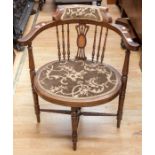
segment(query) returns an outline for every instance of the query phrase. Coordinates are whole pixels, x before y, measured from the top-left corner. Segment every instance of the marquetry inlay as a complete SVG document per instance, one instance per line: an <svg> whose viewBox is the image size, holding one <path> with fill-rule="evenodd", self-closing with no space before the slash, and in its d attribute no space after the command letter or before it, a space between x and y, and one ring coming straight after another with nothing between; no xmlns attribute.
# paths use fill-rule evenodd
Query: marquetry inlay
<svg viewBox="0 0 155 155"><path fill-rule="evenodd" d="M86 59L85 54L86 39L86 35L89 29L89 26L84 24L80 24L76 26L77 33L78 35L77 39L77 43L78 49L76 58L79 59Z"/></svg>
<svg viewBox="0 0 155 155"><path fill-rule="evenodd" d="M82 34L80 34L77 39L77 43L79 48L84 48L86 45L86 37Z"/></svg>

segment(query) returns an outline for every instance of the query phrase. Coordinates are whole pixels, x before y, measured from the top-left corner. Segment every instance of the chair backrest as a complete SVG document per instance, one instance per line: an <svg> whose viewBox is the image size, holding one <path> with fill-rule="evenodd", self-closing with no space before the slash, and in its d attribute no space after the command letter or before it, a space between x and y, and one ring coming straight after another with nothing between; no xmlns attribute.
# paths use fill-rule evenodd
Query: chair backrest
<svg viewBox="0 0 155 155"><path fill-rule="evenodd" d="M123 41L125 45L127 53L131 50L137 50L140 44L135 43L132 39L130 33L127 28L123 26L118 24L112 23L112 18L109 16L107 8L93 7L79 6L73 6L75 7L59 9L53 16L54 21L47 22L43 22L38 24L32 29L28 35L20 39L19 38L19 42L24 45L28 45L29 55L31 62L33 62L33 58L30 58L33 56L32 51L32 47L31 47L33 39L43 31L50 28L54 29L57 42L57 46L58 56L59 61L64 60L71 60L71 52L76 51L76 56L73 58L77 59L87 60L86 51L86 46L89 46L89 55L91 52L91 58L88 58L94 61L98 61L102 63L104 58L107 40L108 34L109 29L119 34ZM77 35L73 43L73 32L75 37L75 31ZM90 33L91 37L87 35ZM77 48L73 45L75 43ZM73 31L74 28L74 33Z"/></svg>
<svg viewBox="0 0 155 155"><path fill-rule="evenodd" d="M110 23L112 22L112 18L110 17L108 13L108 9L103 7L86 6L86 5L75 6L73 5L74 6L60 8L57 11L53 16L53 20L54 18L56 25L55 23L56 36L57 40L58 58L60 60L68 60L70 59L70 55L73 49L72 48L74 43L72 43L73 37L73 35L71 38L71 33L77 34L75 42L77 47L76 54L75 58L78 59L86 60L87 59L85 51L87 45L89 45L89 53L92 53L91 56L92 61L98 61L103 62L104 55L106 44L108 33L108 25L105 25L105 23ZM91 32L91 35L87 36L89 31ZM74 37L75 39L75 34Z"/></svg>
<svg viewBox="0 0 155 155"><path fill-rule="evenodd" d="M94 60L99 61L103 61L106 44L108 33L108 28L103 25L100 25L96 22L95 21L91 23L85 21L81 21L79 20L75 25L75 21L66 21L68 22L63 21L61 24L60 22L55 26L56 32L57 45L58 53L58 59L61 60L69 60L71 52L76 49L72 49L72 47L73 43L70 43L74 40L76 42L77 48L76 54L75 58L78 59L86 60L87 58L85 52L86 45L87 46L92 47L88 49L91 54L91 58L93 62ZM73 37L71 37L71 33L74 33L72 32L77 33L76 39L73 39ZM91 33L88 38L87 35L88 31L92 32ZM77 31L71 30L70 29L74 29Z"/></svg>

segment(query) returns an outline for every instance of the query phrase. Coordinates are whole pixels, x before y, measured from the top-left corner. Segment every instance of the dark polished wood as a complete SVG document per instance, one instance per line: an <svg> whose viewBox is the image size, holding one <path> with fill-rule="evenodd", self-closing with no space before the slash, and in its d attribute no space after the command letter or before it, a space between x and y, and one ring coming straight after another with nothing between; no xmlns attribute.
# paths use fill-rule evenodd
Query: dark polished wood
<svg viewBox="0 0 155 155"><path fill-rule="evenodd" d="M13 48L13 65L16 57L16 54Z"/></svg>
<svg viewBox="0 0 155 155"><path fill-rule="evenodd" d="M59 62L61 60L61 56L60 47L59 35L59 31L58 26L56 26L56 30L57 42L58 55Z"/></svg>
<svg viewBox="0 0 155 155"><path fill-rule="evenodd" d="M102 63L104 58L104 54L105 52L107 39L108 33L108 28L106 28L105 36L104 41L103 48L102 49L101 62Z"/></svg>
<svg viewBox="0 0 155 155"><path fill-rule="evenodd" d="M42 22L38 24L24 37L18 40L20 44L28 46L29 63L30 73L34 103L35 111L37 117L37 121L40 122L40 112L50 112L66 114L70 114L71 116L72 130L72 134L73 150L77 150L77 142L78 138L77 131L80 118L80 115L89 116L117 116L117 126L119 129L121 121L123 112L123 108L126 90L127 80L128 76L129 64L130 50L137 51L140 45L132 40L130 32L126 26L116 23L115 24L106 18L106 21L99 21L84 19L74 19L62 20L61 17L64 14L61 12L57 13L56 21ZM116 33L119 34L123 41L126 48L125 55L124 64L122 68L122 76L111 66L108 67L115 73L115 75L119 80L115 89L110 93L97 96L78 98L71 98L63 96L55 96L51 94L46 92L39 86L37 78L39 73L47 64L41 67L36 74L32 48L32 43L36 36L46 29L53 28L56 32L57 45L56 46L58 50L58 63L61 59L64 61L71 61L70 57L71 47L70 40L73 38L70 38L70 28L73 23L77 32L77 50L76 59L82 59L86 64L85 48L88 39L87 34L91 27L94 26L94 37L92 47L92 56L89 58L93 61L91 63L99 61L100 65L101 65L103 61L106 48L106 44L108 35L108 31L111 30ZM118 96L119 94L119 99L118 110L117 114L110 113L88 112L82 111L82 107L94 106L107 103L113 99ZM65 106L71 107L71 110L40 109L38 99L38 95L49 102ZM103 47L101 47L101 42L103 42ZM60 35L62 37L60 40ZM96 34L99 33L99 35Z"/></svg>
<svg viewBox="0 0 155 155"><path fill-rule="evenodd" d="M98 49L96 59L98 63L98 61L100 55L100 51L101 41L102 35L103 27L101 27L100 32L99 41L98 45Z"/></svg>
<svg viewBox="0 0 155 155"><path fill-rule="evenodd" d="M94 39L93 45L92 56L92 63L94 61L95 51L96 45L96 41L97 29L97 25L95 26Z"/></svg>
<svg viewBox="0 0 155 155"><path fill-rule="evenodd" d="M64 114L71 114L71 111L67 110L63 110L49 109L40 109L40 111L45 112L59 113Z"/></svg>
<svg viewBox="0 0 155 155"><path fill-rule="evenodd" d="M80 19L82 20L77 20L82 24L97 24L99 26L108 27L108 29L110 29L114 31L119 34L122 38L124 42L126 47L128 47L126 48L133 51L137 51L139 47L139 44L133 41L129 41L128 38L132 38L130 32L124 33L123 34L124 27L126 30L126 27L118 24L113 24L115 23L110 24L103 22L99 22L88 20L84 20ZM28 34L28 35L25 36L19 39L18 38L18 42L22 45L26 46L27 44L31 43L36 36L46 29L50 28L51 26L51 28L58 25L67 24L74 24L78 22L75 20L68 20L66 21L56 21L42 22L38 24L35 26L34 27Z"/></svg>
<svg viewBox="0 0 155 155"><path fill-rule="evenodd" d="M79 108L76 108L72 107L71 109L71 113L72 127L72 138L73 146L73 150L76 150L77 148L77 143L78 137L77 132L79 121Z"/></svg>
<svg viewBox="0 0 155 155"><path fill-rule="evenodd" d="M122 119L123 111L124 100L125 98L126 88L128 76L129 67L130 51L128 50L126 50L125 56L124 63L122 71L122 86L119 97L119 103L117 115L117 126L119 129L120 125Z"/></svg>
<svg viewBox="0 0 155 155"><path fill-rule="evenodd" d="M78 110L78 116L82 116L80 115L87 116L117 116L117 114L111 113L107 113L93 112L89 112L83 111L85 112L81 111L81 108L77 108ZM51 113L49 112L55 113L66 114L71 115L72 111L68 110L64 110L50 109L41 109L39 110L43 112L47 112Z"/></svg>
<svg viewBox="0 0 155 155"><path fill-rule="evenodd" d="M106 113L92 112L81 112L80 115L87 116L117 116L117 114L110 113Z"/></svg>
<svg viewBox="0 0 155 155"><path fill-rule="evenodd" d="M33 55L33 52L31 44L28 44L28 50L29 64L30 74L31 84L33 97L34 103L35 114L36 114L38 124L40 121L40 110L38 96L35 90L34 89L34 83L35 71L35 67Z"/></svg>
<svg viewBox="0 0 155 155"><path fill-rule="evenodd" d="M67 55L68 61L70 58L70 37L69 24L67 24Z"/></svg>

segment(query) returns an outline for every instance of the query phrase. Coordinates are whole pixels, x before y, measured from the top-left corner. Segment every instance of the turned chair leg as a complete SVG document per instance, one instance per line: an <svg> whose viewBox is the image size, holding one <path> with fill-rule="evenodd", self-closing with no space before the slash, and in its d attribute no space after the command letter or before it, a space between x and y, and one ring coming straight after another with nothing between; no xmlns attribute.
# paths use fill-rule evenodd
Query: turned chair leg
<svg viewBox="0 0 155 155"><path fill-rule="evenodd" d="M120 128L121 121L122 119L123 112L124 98L123 100L124 97L121 93L119 97L119 102L117 116L117 128Z"/></svg>
<svg viewBox="0 0 155 155"><path fill-rule="evenodd" d="M120 128L122 117L123 113L123 109L125 97L126 89L127 80L127 76L123 76L122 80L123 82L122 89L119 96L118 113L117 111L117 128Z"/></svg>
<svg viewBox="0 0 155 155"><path fill-rule="evenodd" d="M29 63L29 67L30 71L29 69L31 81L32 94L33 94L34 105L35 113L37 118L37 122L40 123L40 110L38 96L36 92L35 93L34 85L33 81L34 83L35 71L35 67L33 55L33 51L31 43L28 45L28 51Z"/></svg>
<svg viewBox="0 0 155 155"><path fill-rule="evenodd" d="M37 93L33 90L33 94L34 104L34 108L37 120L38 123L40 123L40 109L38 97Z"/></svg>
<svg viewBox="0 0 155 155"><path fill-rule="evenodd" d="M73 150L76 150L77 146L77 137L78 139L77 131L79 120L79 114L78 114L80 109L78 108L71 108L71 113L72 127L72 138L73 146Z"/></svg>
<svg viewBox="0 0 155 155"><path fill-rule="evenodd" d="M126 90L128 75L129 66L130 52L129 50L126 50L125 54L125 58L122 72L122 77L121 82L122 80L122 86L121 91L119 97L119 102L117 116L117 128L120 128L121 120L122 120L123 110L124 103Z"/></svg>

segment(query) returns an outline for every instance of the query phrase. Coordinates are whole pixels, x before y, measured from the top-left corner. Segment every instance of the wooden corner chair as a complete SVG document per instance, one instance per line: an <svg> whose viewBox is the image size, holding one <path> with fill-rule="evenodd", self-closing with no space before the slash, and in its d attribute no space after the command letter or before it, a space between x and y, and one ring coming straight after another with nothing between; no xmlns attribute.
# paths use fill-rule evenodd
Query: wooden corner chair
<svg viewBox="0 0 155 155"><path fill-rule="evenodd" d="M73 149L76 150L77 144L77 131L79 120L81 115L88 116L117 116L117 127L119 128L121 122L127 82L128 76L129 64L130 50L134 51L138 50L139 45L132 40L130 33L127 28L121 25L113 23L107 9L99 7L85 6L73 6L59 10L53 15L54 21L42 22L38 24L23 38L19 39L19 43L28 47L29 65L35 111L38 124L40 121L40 112L51 112L67 114L71 115L72 125L72 135ZM33 55L32 43L36 36L47 29L51 29L55 30L57 45L58 60L52 61L46 64L36 71L35 72L35 67ZM126 48L125 53L124 64L122 67L122 73L120 73L113 67L103 62L105 53L108 34L109 30L113 31L118 34L119 34L123 41ZM107 103L117 97L119 94L118 111L116 114L110 113L88 112L83 112L81 107L89 107ZM49 102L65 106L71 107L71 110L60 110L44 109L40 108L38 100L38 95ZM77 37L76 41L77 43L77 51L75 57L71 58L72 46L71 41L72 39L70 29L76 29ZM88 52L92 53L90 58L86 57L85 48L89 42L89 38L87 36L87 32L91 30L95 34L92 34L92 49ZM60 41L60 33L62 37Z"/></svg>

